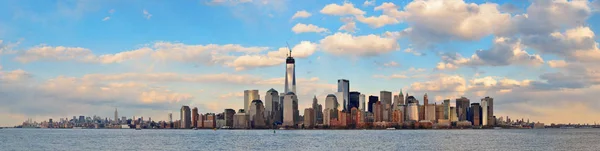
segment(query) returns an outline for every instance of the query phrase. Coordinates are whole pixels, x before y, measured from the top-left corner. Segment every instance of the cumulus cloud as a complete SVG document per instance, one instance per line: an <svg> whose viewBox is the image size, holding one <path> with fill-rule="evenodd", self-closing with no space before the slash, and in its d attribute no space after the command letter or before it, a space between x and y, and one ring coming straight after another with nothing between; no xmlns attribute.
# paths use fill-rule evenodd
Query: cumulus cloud
<svg viewBox="0 0 600 151"><path fill-rule="evenodd" d="M327 52L337 55L362 56L374 56L393 51L401 48L395 39L383 37L376 35L354 36L347 33L336 33L336 34L328 36L321 40L320 41L320 48Z"/></svg>
<svg viewBox="0 0 600 151"><path fill-rule="evenodd" d="M389 67L396 67L400 65L401 64L399 64L394 61L391 61L387 63L384 63L384 66Z"/></svg>
<svg viewBox="0 0 600 151"><path fill-rule="evenodd" d="M595 40L595 35L593 31L588 27L578 27L566 30L564 33L556 32L544 35L533 35L525 36L523 42L528 46L542 53L547 54L552 54L566 57L567 60L576 61L592 62L600 60L600 49L598 48L598 44Z"/></svg>
<svg viewBox="0 0 600 151"><path fill-rule="evenodd" d="M315 25L310 24L306 24L298 23L292 29L293 32L297 34L302 33L313 32L317 33L328 32L328 29L319 27Z"/></svg>
<svg viewBox="0 0 600 151"><path fill-rule="evenodd" d="M509 34L516 34L518 33L528 35L543 35L552 33L564 28L571 28L584 25L586 21L591 15L591 10L588 4L590 1L576 0L571 1L561 0L555 0L551 1L545 0L533 0L529 7L527 9L525 14L517 15L513 17L510 24L505 31Z"/></svg>
<svg viewBox="0 0 600 151"><path fill-rule="evenodd" d="M365 3L364 1L363 6L367 7L368 6L374 6L376 1L377 0L365 0Z"/></svg>
<svg viewBox="0 0 600 151"><path fill-rule="evenodd" d="M253 68L273 66L281 64L285 62L285 58L289 55L289 51L287 47L282 47L275 51L271 51L266 54L262 54L248 55L240 56L236 58L231 62L227 62L226 65L233 67L237 70L243 70ZM311 56L317 49L317 44L307 41L303 41L298 44L292 48L292 53L291 55L295 58L305 58Z"/></svg>
<svg viewBox="0 0 600 151"><path fill-rule="evenodd" d="M144 16L144 18L149 19L152 17L152 13L151 15L145 8L142 12Z"/></svg>
<svg viewBox="0 0 600 151"><path fill-rule="evenodd" d="M356 16L357 20L360 22L367 24L371 27L374 28L378 28L382 27L386 25L397 24L401 22L397 19L386 15L381 15L376 17L374 16L367 17L361 16Z"/></svg>
<svg viewBox="0 0 600 151"><path fill-rule="evenodd" d="M356 27L356 23L352 17L344 17L340 19L341 21L345 23L345 24L341 26L338 30L344 30L348 32L353 33L357 30L359 29Z"/></svg>
<svg viewBox="0 0 600 151"><path fill-rule="evenodd" d="M566 61L562 60L551 60L547 62L550 67L555 68L562 68L567 66L567 65Z"/></svg>
<svg viewBox="0 0 600 151"><path fill-rule="evenodd" d="M419 82L415 82L410 85L411 90L414 91L418 92L449 93L463 93L466 91L467 87L466 81L462 76L458 75L446 75L442 74L440 75L431 77L430 81Z"/></svg>
<svg viewBox="0 0 600 151"><path fill-rule="evenodd" d="M355 7L354 6L352 3L345 2L343 5L333 4L329 4L324 7L320 12L320 13L330 15L340 16L353 15L361 15L365 14L365 12Z"/></svg>
<svg viewBox="0 0 600 151"><path fill-rule="evenodd" d="M413 48L408 48L404 50L404 52L413 54L413 55L418 56L422 56L425 54L421 52L418 52L412 49Z"/></svg>
<svg viewBox="0 0 600 151"><path fill-rule="evenodd" d="M375 11L383 11L383 13L384 15L393 17L399 20L404 20L411 14L399 10L399 6L397 6L393 3L389 2L386 2L381 5L374 8Z"/></svg>
<svg viewBox="0 0 600 151"><path fill-rule="evenodd" d="M300 11L298 11L294 14L292 18L291 18L292 20L298 18L307 18L311 16L312 16L312 14L304 10Z"/></svg>
<svg viewBox="0 0 600 151"><path fill-rule="evenodd" d="M514 64L529 65L539 65L545 62L543 60L539 55L532 55L528 53L524 50L524 47L518 39L513 39L501 37L497 37L494 41L494 44L490 50L479 50L474 53L470 58L465 58L458 54L444 54L442 57L442 62L438 63L436 69L455 69L459 66L470 66L474 67L479 66L505 66Z"/></svg>

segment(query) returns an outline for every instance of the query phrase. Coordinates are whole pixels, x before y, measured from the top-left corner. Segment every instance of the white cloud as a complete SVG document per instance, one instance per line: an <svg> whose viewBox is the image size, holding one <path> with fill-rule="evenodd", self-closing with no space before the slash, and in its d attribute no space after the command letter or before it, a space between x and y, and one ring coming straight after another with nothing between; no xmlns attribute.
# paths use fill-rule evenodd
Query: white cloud
<svg viewBox="0 0 600 151"><path fill-rule="evenodd" d="M302 33L311 32L320 33L324 32L328 32L328 30L324 28L319 27L315 25L310 24L306 24L298 23L292 29L293 32L297 34Z"/></svg>
<svg viewBox="0 0 600 151"><path fill-rule="evenodd" d="M345 33L338 33L326 37L320 41L320 48L327 52L337 55L362 56L373 56L381 54L386 53L399 49L400 47L395 39L387 38L376 35L355 36Z"/></svg>
<svg viewBox="0 0 600 151"><path fill-rule="evenodd" d="M329 4L324 7L320 12L323 14L339 16L352 15L364 15L365 13L365 12L357 8L356 9L352 3L344 2L344 4L343 5L333 4Z"/></svg>
<svg viewBox="0 0 600 151"><path fill-rule="evenodd" d="M102 21L106 21L110 19L110 17L104 17L106 18L102 19Z"/></svg>
<svg viewBox="0 0 600 151"><path fill-rule="evenodd" d="M397 6L393 3L389 2L386 2L381 5L374 8L375 11L383 11L383 14L389 16L393 17L401 21L406 19L410 14L406 12L400 11L399 12L399 7Z"/></svg>
<svg viewBox="0 0 600 151"><path fill-rule="evenodd" d="M288 48L283 47L275 51L269 51L266 55L260 54L262 55L247 55L238 57L234 59L234 61L226 63L227 66L233 67L237 70L243 70L252 68L273 66L281 64L285 62L285 58L288 56L289 52ZM292 48L292 56L295 58L305 58L311 56L317 49L317 44L307 41L303 41L298 44Z"/></svg>
<svg viewBox="0 0 600 151"><path fill-rule="evenodd" d="M341 21L345 23L345 24L341 26L338 30L344 30L348 32L353 33L357 30L358 30L356 26L356 23L352 17L343 17L342 19L341 17Z"/></svg>
<svg viewBox="0 0 600 151"><path fill-rule="evenodd" d="M143 12L144 18L149 19L152 17L152 13L151 15L145 8L142 12Z"/></svg>
<svg viewBox="0 0 600 151"><path fill-rule="evenodd" d="M419 56L423 56L424 54L420 52L418 52L412 49L412 48L408 48L404 50L404 52L414 54L412 55Z"/></svg>
<svg viewBox="0 0 600 151"><path fill-rule="evenodd" d="M364 7L370 6L374 6L376 1L377 0L365 0L365 2L363 4Z"/></svg>
<svg viewBox="0 0 600 151"><path fill-rule="evenodd" d="M567 66L567 63L563 60L550 60L549 62L548 60L548 65L553 68L562 68Z"/></svg>
<svg viewBox="0 0 600 151"><path fill-rule="evenodd" d="M384 63L384 66L389 67L396 67L400 65L401 64L399 64L394 61L391 61L387 63Z"/></svg>
<svg viewBox="0 0 600 151"><path fill-rule="evenodd" d="M446 93L464 93L467 89L466 81L462 76L458 75L440 75L438 76L432 77L431 81L419 82L414 82L411 86L411 90L419 92L425 92Z"/></svg>
<svg viewBox="0 0 600 151"><path fill-rule="evenodd" d="M600 48L597 46L599 45L595 40L595 35L593 31L588 27L578 27L566 30L564 33L554 32L550 34L542 35L532 35L524 37L524 43L528 46L542 53L548 54L552 54L561 56L566 57L567 60L575 61L592 62L600 60Z"/></svg>
<svg viewBox="0 0 600 151"><path fill-rule="evenodd" d="M101 21L105 21L110 20L112 15L115 11L115 9L112 9L108 11L109 14L110 15L102 19L104 20Z"/></svg>
<svg viewBox="0 0 600 151"><path fill-rule="evenodd" d="M298 18L307 18L311 16L312 16L312 14L304 10L300 11L298 11L294 14L292 18L291 18L292 20Z"/></svg>
<svg viewBox="0 0 600 151"><path fill-rule="evenodd" d="M113 14L116 10L115 9L111 9L110 11L109 9L109 14Z"/></svg>
<svg viewBox="0 0 600 151"><path fill-rule="evenodd" d="M382 27L386 25L397 24L401 22L397 19L386 15L381 15L376 17L374 16L368 17L360 16L356 16L357 20L368 25L373 28L378 28Z"/></svg>

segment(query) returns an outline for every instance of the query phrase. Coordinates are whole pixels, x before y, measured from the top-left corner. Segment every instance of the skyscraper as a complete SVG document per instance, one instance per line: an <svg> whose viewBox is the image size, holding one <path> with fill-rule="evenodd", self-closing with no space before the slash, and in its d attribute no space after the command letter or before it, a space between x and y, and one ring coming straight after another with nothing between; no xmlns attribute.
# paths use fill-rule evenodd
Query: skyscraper
<svg viewBox="0 0 600 151"><path fill-rule="evenodd" d="M295 61L293 57L292 56L292 50L288 48L289 49L289 53L287 58L286 61L286 70L285 83L285 87L284 91L287 95L288 92L293 92L295 95L296 91L296 86L295 67Z"/></svg>
<svg viewBox="0 0 600 151"><path fill-rule="evenodd" d="M496 121L494 117L493 106L493 98L492 98L488 96L488 97L483 98L482 101L482 103L484 99L485 100L487 101L487 113L488 125L496 125L495 121Z"/></svg>
<svg viewBox="0 0 600 151"><path fill-rule="evenodd" d="M443 107L444 105L443 109L444 108L443 110L444 114L443 112L444 118L442 119L450 120L451 116L451 113L449 112L453 112L455 111L451 110L450 101L450 99L447 99L443 101Z"/></svg>
<svg viewBox="0 0 600 151"><path fill-rule="evenodd" d="M245 90L244 93L244 110L245 110L247 114L249 110L249 107L251 104L253 100L260 100L259 90Z"/></svg>
<svg viewBox="0 0 600 151"><path fill-rule="evenodd" d="M425 93L424 98L424 104L422 105L428 105L429 103L428 97L427 93Z"/></svg>
<svg viewBox="0 0 600 151"><path fill-rule="evenodd" d="M406 100L408 101L407 110L406 108L407 116L407 120L409 120L418 121L419 119L418 104L418 100L412 96L409 96Z"/></svg>
<svg viewBox="0 0 600 151"><path fill-rule="evenodd" d="M322 109L321 111L318 103L318 99L314 96L312 104L312 110L314 114L313 115L314 117L312 118L313 122L313 124L319 123L317 122L321 117L320 118L322 111ZM306 120L306 111L304 117Z"/></svg>
<svg viewBox="0 0 600 151"><path fill-rule="evenodd" d="M195 106L192 110L192 127L196 128L197 127L198 127L197 123L199 114L198 113L198 108L196 107Z"/></svg>
<svg viewBox="0 0 600 151"><path fill-rule="evenodd" d="M456 110L457 116L459 121L463 121L467 120L468 115L467 114L467 109L468 109L470 104L470 100L465 97L461 97L461 98L456 99Z"/></svg>
<svg viewBox="0 0 600 151"><path fill-rule="evenodd" d="M392 93L388 91L380 91L380 95L379 97L381 98L379 98L382 104L391 105L392 103Z"/></svg>
<svg viewBox="0 0 600 151"><path fill-rule="evenodd" d="M173 117L171 112L170 114L169 112L168 116L169 122L172 123L173 122L172 117Z"/></svg>
<svg viewBox="0 0 600 151"><path fill-rule="evenodd" d="M481 101L481 117L482 121L481 119L482 126L484 126L488 125L488 104L487 100L483 99Z"/></svg>
<svg viewBox="0 0 600 151"><path fill-rule="evenodd" d="M339 79L338 82L338 91L336 92L340 93L341 91L342 95L343 96L337 96L337 99L342 102L343 102L343 110L345 111L349 111L350 108L348 108L349 102L348 103L349 95L349 80L343 79Z"/></svg>
<svg viewBox="0 0 600 151"><path fill-rule="evenodd" d="M268 119L274 119L276 112L278 109L280 99L278 93L275 89L272 88L266 92L264 103L265 107L265 118Z"/></svg>
<svg viewBox="0 0 600 151"><path fill-rule="evenodd" d="M180 113L180 128L185 129L189 129L191 124L190 110L189 106L182 106Z"/></svg>
<svg viewBox="0 0 600 151"><path fill-rule="evenodd" d="M335 95L331 94L329 94L326 98L325 105L325 109L336 109L338 108L338 104L337 97Z"/></svg>
<svg viewBox="0 0 600 151"><path fill-rule="evenodd" d="M297 98L295 94L293 92L289 92L285 95L284 102L284 111L283 122L283 126L295 126L296 122L295 111L298 108L294 108L294 102L297 102Z"/></svg>
<svg viewBox="0 0 600 151"><path fill-rule="evenodd" d="M472 103L471 106L470 111L472 115L472 120L473 126L480 126L481 124L481 107L479 103Z"/></svg>
<svg viewBox="0 0 600 151"><path fill-rule="evenodd" d="M366 97L365 99L366 96L364 94L360 94L359 99L359 111L361 112L365 112L366 106L365 107L366 103L365 105L366 101L365 103L366 99L365 101Z"/></svg>
<svg viewBox="0 0 600 151"><path fill-rule="evenodd" d="M349 109L354 108L358 108L359 106L360 92L359 92L354 91L349 93L349 103L347 108Z"/></svg>
<svg viewBox="0 0 600 151"><path fill-rule="evenodd" d="M115 109L114 116L114 120L117 125L119 123L118 112L116 107Z"/></svg>
<svg viewBox="0 0 600 151"><path fill-rule="evenodd" d="M377 96L371 96L373 95L369 96L368 107L368 111L372 113L373 113L374 109L373 111L374 107L373 109L375 103L379 101L377 100L379 100Z"/></svg>
<svg viewBox="0 0 600 151"><path fill-rule="evenodd" d="M250 116L251 128L264 128L266 123L264 117L264 108L263 104L261 100L256 100L252 101L252 106L251 104L250 111L251 111Z"/></svg>

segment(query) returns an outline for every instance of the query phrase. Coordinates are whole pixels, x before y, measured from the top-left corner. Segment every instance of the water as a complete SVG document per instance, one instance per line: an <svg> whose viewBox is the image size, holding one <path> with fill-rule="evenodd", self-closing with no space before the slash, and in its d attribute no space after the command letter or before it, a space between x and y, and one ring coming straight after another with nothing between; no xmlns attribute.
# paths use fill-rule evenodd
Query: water
<svg viewBox="0 0 600 151"><path fill-rule="evenodd" d="M372 130L279 130L274 134L272 130L162 130L101 129L0 129L0 150L136 150L500 150L600 150L600 129L545 129L523 130Z"/></svg>

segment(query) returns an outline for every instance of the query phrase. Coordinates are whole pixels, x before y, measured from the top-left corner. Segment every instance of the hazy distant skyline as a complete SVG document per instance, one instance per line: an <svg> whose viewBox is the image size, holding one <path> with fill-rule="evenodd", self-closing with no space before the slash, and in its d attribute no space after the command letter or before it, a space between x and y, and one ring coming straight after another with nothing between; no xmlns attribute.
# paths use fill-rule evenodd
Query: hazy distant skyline
<svg viewBox="0 0 600 151"><path fill-rule="evenodd" d="M325 97L337 90L337 79L349 79L351 91L359 91L367 96L379 95L379 91L386 90L396 95L401 89L423 102L423 94L428 94L431 103L464 96L475 102L486 96L494 97L495 116L530 119L547 123L593 123L600 118L600 102L595 94L600 92L600 51L595 33L600 30L600 0L505 0L426 0L404 1L365 0L337 1L311 0L209 0L174 1L60 0L56 1L6 0L0 3L0 126L14 126L29 118L40 121L81 115L111 117L116 106L120 116L150 117L154 120L167 120L167 113L177 114L182 105L199 108L200 113L221 112L226 108L243 109L243 91L258 89L262 100L270 88L284 92L286 41L292 47L296 65L297 88L300 112L311 106L313 95L317 96L320 104L324 104Z"/></svg>

